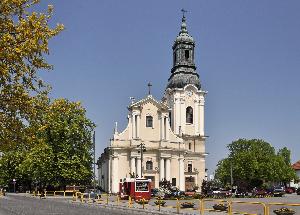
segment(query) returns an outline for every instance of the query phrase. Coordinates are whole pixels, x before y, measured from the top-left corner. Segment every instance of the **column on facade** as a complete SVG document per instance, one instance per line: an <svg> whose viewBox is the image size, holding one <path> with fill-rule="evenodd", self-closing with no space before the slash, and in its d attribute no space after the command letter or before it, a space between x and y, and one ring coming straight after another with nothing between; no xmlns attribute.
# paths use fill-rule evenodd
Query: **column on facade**
<svg viewBox="0 0 300 215"><path fill-rule="evenodd" d="M166 171L165 169L166 175L165 177L167 181L170 181L170 177L171 165L171 160L172 159L168 158L165 160L166 166L165 164Z"/></svg>
<svg viewBox="0 0 300 215"><path fill-rule="evenodd" d="M112 193L117 193L119 190L119 176L118 172L119 174L118 163L118 156L112 156L112 169L111 173L112 179L111 177L112 183L112 190L111 188Z"/></svg>
<svg viewBox="0 0 300 215"><path fill-rule="evenodd" d="M132 115L132 137L133 139L136 138L136 124L135 115Z"/></svg>
<svg viewBox="0 0 300 215"><path fill-rule="evenodd" d="M179 160L179 188L181 191L185 191L185 185L184 170L184 161L183 157L180 157Z"/></svg>
<svg viewBox="0 0 300 215"><path fill-rule="evenodd" d="M169 129L168 129L170 124L169 119L170 121L169 117L166 117L166 134L165 134L166 136L166 140L169 140Z"/></svg>
<svg viewBox="0 0 300 215"><path fill-rule="evenodd" d="M162 181L165 177L164 172L165 174L165 170L164 165L165 167L164 162L164 158L160 158L160 169L159 167L160 171L160 181Z"/></svg>
<svg viewBox="0 0 300 215"><path fill-rule="evenodd" d="M141 177L141 158L139 157L138 156L136 162L137 160L136 171L136 172L139 177Z"/></svg>
<svg viewBox="0 0 300 215"><path fill-rule="evenodd" d="M182 133L185 133L186 117L186 109L184 101L184 99L180 99L180 122Z"/></svg>
<svg viewBox="0 0 300 215"><path fill-rule="evenodd" d="M137 125L136 133L137 131L136 138L138 138L140 137L140 115L137 115L137 124L136 127Z"/></svg>
<svg viewBox="0 0 300 215"><path fill-rule="evenodd" d="M200 128L200 135L203 136L204 136L204 98L202 95L202 99L200 101L200 112L199 110L200 114L200 124L199 122Z"/></svg>
<svg viewBox="0 0 300 215"><path fill-rule="evenodd" d="M102 170L103 163L100 163L98 171L98 176L99 186L103 188L102 181L102 173L103 175Z"/></svg>
<svg viewBox="0 0 300 215"><path fill-rule="evenodd" d="M199 110L200 112L199 104L199 100L195 100L194 105L194 112L195 114L194 119L195 131L195 135L199 134L199 121L200 123L199 118Z"/></svg>
<svg viewBox="0 0 300 215"><path fill-rule="evenodd" d="M163 118L162 114L159 118L160 124L160 139L163 140Z"/></svg>
<svg viewBox="0 0 300 215"><path fill-rule="evenodd" d="M179 134L180 130L179 132L179 126L181 126L180 121L180 100L179 98L175 98L175 102L174 117L173 116L174 124L174 128L175 126L174 131L177 133L175 134Z"/></svg>
<svg viewBox="0 0 300 215"><path fill-rule="evenodd" d="M127 117L128 117L128 126L129 124L128 138L131 139L133 138L133 134L132 131L133 133L132 128L133 130L132 126L133 122L132 124L132 118L129 114Z"/></svg>
<svg viewBox="0 0 300 215"><path fill-rule="evenodd" d="M130 173L133 173L134 172L135 176L137 172L136 172L135 157L131 157L130 160Z"/></svg>

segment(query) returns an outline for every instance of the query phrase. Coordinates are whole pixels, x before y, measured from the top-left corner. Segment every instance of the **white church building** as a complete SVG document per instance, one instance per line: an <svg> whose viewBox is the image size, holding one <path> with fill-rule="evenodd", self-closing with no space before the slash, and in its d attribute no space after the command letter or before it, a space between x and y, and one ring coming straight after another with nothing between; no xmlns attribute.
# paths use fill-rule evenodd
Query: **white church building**
<svg viewBox="0 0 300 215"><path fill-rule="evenodd" d="M159 188L159 181L166 180L183 191L190 190L199 190L205 177L205 159L206 155L205 148L205 142L206 138L204 130L204 114L205 96L207 92L202 89L194 61L195 57L194 49L195 45L194 39L189 34L187 30L185 16L182 17L181 29L173 44L173 66L162 101L157 100L150 94L141 100L132 102L128 107L128 124L124 131L118 132L116 128L108 148L107 146L97 162L98 166L99 182L100 187L107 192L116 193L119 191L119 183L121 179L132 176L150 178L152 181L152 187ZM145 148L141 157L141 144Z"/></svg>

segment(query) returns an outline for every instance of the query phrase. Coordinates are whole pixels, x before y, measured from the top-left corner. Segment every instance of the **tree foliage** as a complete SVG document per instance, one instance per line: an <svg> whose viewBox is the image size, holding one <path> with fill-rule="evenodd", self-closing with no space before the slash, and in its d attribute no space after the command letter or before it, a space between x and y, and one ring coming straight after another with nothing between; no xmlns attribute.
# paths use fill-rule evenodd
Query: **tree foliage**
<svg viewBox="0 0 300 215"><path fill-rule="evenodd" d="M32 8L39 2L36 0L2 0L0 3L0 150L5 151L17 146L20 143L25 142L28 130L27 127L31 120L35 119L37 108L36 110L35 96L42 92L46 93L48 89L45 83L38 77L38 70L48 70L53 67L45 61L45 54L49 54L48 41L63 29L63 25L58 24L56 27L52 28L48 25L51 18L53 7L49 6L47 12L32 12Z"/></svg>
<svg viewBox="0 0 300 215"><path fill-rule="evenodd" d="M94 128L94 124L86 117L86 112L79 102L71 102L65 99L57 99L52 102L48 97L50 86L43 82L39 76L40 71L53 69L44 57L49 53L48 43L50 39L57 35L64 28L61 24L51 27L50 23L53 7L48 5L48 11L38 12L34 11L39 2L38 0L1 0L0 5L0 150L2 158L0 154L0 185L10 184L13 179L17 179L17 183L25 186L35 184L42 186L49 184L55 185L78 184L89 183L92 175L91 168L92 164L91 151L92 147L91 132Z"/></svg>
<svg viewBox="0 0 300 215"><path fill-rule="evenodd" d="M216 171L216 177L225 184L230 184L231 179L230 170L232 167L233 173L234 184L238 185L246 181L249 188L261 186L263 183L272 182L287 182L297 177L294 171L291 167L289 162L286 162L288 157L290 156L290 151L286 147L282 149L276 155L275 149L268 143L262 140L255 139L249 140L244 139L240 139L233 142L226 147L229 149L229 156L226 158L219 161L217 170Z"/></svg>

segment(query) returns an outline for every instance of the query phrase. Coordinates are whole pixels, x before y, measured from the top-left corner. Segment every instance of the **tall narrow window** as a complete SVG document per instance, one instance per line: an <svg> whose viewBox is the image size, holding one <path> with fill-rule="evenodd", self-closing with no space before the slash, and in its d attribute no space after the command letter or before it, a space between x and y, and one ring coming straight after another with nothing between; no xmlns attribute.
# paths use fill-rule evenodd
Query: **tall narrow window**
<svg viewBox="0 0 300 215"><path fill-rule="evenodd" d="M189 58L189 50L185 50L185 59L188 60Z"/></svg>
<svg viewBox="0 0 300 215"><path fill-rule="evenodd" d="M186 123L194 124L193 123L193 108L189 106L189 107L186 108Z"/></svg>
<svg viewBox="0 0 300 215"><path fill-rule="evenodd" d="M169 120L170 128L172 126L171 123L172 123L171 120L172 120L171 116L172 116L171 112L169 112Z"/></svg>
<svg viewBox="0 0 300 215"><path fill-rule="evenodd" d="M192 172L192 164L188 164L188 172Z"/></svg>
<svg viewBox="0 0 300 215"><path fill-rule="evenodd" d="M189 150L191 150L191 143L189 143Z"/></svg>
<svg viewBox="0 0 300 215"><path fill-rule="evenodd" d="M151 116L146 116L146 127L153 127L153 117Z"/></svg>

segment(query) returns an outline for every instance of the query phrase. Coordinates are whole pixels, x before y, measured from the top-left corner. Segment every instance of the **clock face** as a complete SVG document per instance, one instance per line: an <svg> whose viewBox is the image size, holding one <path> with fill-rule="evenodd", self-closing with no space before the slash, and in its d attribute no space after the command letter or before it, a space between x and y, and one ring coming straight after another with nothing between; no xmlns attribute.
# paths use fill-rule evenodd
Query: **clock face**
<svg viewBox="0 0 300 215"><path fill-rule="evenodd" d="M191 97L193 93L191 91L187 91L186 94L186 95L190 97L190 95Z"/></svg>

